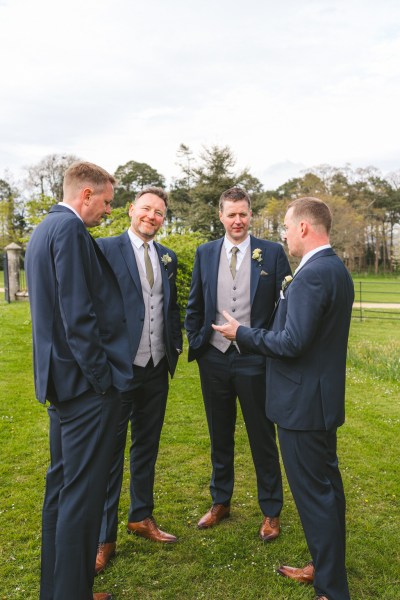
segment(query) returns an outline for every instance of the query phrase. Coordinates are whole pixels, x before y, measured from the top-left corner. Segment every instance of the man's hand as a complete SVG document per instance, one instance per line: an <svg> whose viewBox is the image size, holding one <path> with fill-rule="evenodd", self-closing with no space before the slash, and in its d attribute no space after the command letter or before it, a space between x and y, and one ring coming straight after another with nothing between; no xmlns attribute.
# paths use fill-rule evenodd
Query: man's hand
<svg viewBox="0 0 400 600"><path fill-rule="evenodd" d="M240 323L231 316L227 311L223 311L223 314L227 321L227 323L223 325L219 326L212 324L213 329L221 333L222 336L230 340L234 341L236 338L236 334L237 330L240 325Z"/></svg>

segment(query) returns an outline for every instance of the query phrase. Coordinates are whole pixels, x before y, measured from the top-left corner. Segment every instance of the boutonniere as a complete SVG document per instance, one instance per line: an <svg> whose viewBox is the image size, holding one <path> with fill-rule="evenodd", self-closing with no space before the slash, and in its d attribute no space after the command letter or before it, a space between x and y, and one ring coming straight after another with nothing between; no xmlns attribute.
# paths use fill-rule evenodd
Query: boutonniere
<svg viewBox="0 0 400 600"><path fill-rule="evenodd" d="M171 256L167 253L161 257L161 261L163 264L165 269L169 268L168 267L168 264L172 262L172 260Z"/></svg>
<svg viewBox="0 0 400 600"><path fill-rule="evenodd" d="M281 287L282 292L284 292L287 288L293 279L294 278L290 275L288 275L283 279Z"/></svg>
<svg viewBox="0 0 400 600"><path fill-rule="evenodd" d="M260 264L262 261L262 250L259 248L255 248L252 254L252 259L256 261Z"/></svg>

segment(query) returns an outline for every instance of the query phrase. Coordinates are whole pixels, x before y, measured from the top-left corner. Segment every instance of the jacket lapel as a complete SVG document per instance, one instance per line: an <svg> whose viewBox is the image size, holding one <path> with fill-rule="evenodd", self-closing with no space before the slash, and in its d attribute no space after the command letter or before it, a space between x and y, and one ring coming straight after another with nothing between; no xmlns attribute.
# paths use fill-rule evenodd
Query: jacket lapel
<svg viewBox="0 0 400 600"><path fill-rule="evenodd" d="M258 247L258 241L252 236L250 236L251 241L250 246L250 260L251 264L250 279L250 304L252 305L259 281L262 268L262 262L259 263L257 260L252 259L252 255L254 250ZM261 248L262 252L266 252L264 248ZM262 254L262 260L264 257Z"/></svg>
<svg viewBox="0 0 400 600"><path fill-rule="evenodd" d="M158 258L158 263L159 273L161 274L163 290L164 311L166 316L169 304L170 298L170 289L168 277L169 274L163 263L161 261L161 254L168 254L167 249L158 244L159 243L154 242L154 247L156 251Z"/></svg>
<svg viewBox="0 0 400 600"><path fill-rule="evenodd" d="M121 252L133 281L134 282L141 297L142 297L142 289L139 272L134 251L132 247L131 242L129 236L127 232L121 235L119 244Z"/></svg>
<svg viewBox="0 0 400 600"><path fill-rule="evenodd" d="M223 244L224 238L215 241L215 246L210 245L208 256L208 263L209 267L208 272L208 277L210 293L213 311L215 310L217 299L218 273L219 269L220 255L223 250Z"/></svg>

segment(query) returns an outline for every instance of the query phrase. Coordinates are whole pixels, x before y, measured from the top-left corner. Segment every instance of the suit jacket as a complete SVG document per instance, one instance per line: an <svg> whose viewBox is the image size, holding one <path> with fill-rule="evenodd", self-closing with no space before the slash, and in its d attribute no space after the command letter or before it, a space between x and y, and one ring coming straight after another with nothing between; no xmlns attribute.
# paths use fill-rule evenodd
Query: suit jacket
<svg viewBox="0 0 400 600"><path fill-rule="evenodd" d="M130 348L130 358L133 363L141 338L145 314L145 308L140 277L135 255L128 233L125 232L119 236L98 239L97 243L109 262L118 280L121 290L125 307ZM158 274L162 277L163 289L164 321L164 337L166 353L170 373L173 377L179 355L177 349L182 350L182 335L179 308L177 301L176 279L177 267L177 257L173 251L158 243L153 242L159 259L159 269ZM161 257L167 253L172 259L166 266L161 261Z"/></svg>
<svg viewBox="0 0 400 600"><path fill-rule="evenodd" d="M224 249L223 244L224 238L201 245L196 252L191 286L186 314L185 325L189 342L189 361L196 359L204 352L212 334L212 325L215 321L216 311L218 275L220 254ZM281 245L277 243L263 240L250 236L250 251L251 255L256 248L260 248L262 258L260 262L251 258L250 292L251 312L251 327L266 327L278 298L282 281L286 275L291 273L287 258Z"/></svg>
<svg viewBox="0 0 400 600"><path fill-rule="evenodd" d="M33 233L27 247L25 261L32 321L35 388L37 398L44 403L46 399L62 401L74 398L91 388L102 394L112 385L123 392L132 386L132 366L129 360L129 349L122 298L117 281L110 267L91 237L82 221L68 208L56 204Z"/></svg>
<svg viewBox="0 0 400 600"><path fill-rule="evenodd" d="M354 293L353 283L347 270L332 249L324 249L312 256L295 276L279 302L274 317L271 331L239 327L236 339L240 350L264 354L269 357L267 364L267 417L283 428L299 430L331 430L341 425L344 421L345 374L348 337Z"/></svg>

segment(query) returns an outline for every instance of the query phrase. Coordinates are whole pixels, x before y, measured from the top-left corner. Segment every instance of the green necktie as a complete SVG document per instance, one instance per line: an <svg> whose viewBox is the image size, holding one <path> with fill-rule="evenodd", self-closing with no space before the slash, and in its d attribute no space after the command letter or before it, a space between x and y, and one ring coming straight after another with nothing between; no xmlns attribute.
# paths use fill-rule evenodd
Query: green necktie
<svg viewBox="0 0 400 600"><path fill-rule="evenodd" d="M154 284L154 273L151 261L149 254L149 247L148 243L145 242L143 245L144 249L144 260L146 272L146 276L148 280L150 287L152 288Z"/></svg>
<svg viewBox="0 0 400 600"><path fill-rule="evenodd" d="M230 264L230 269L232 276L233 280L234 279L236 275L237 257L237 252L239 251L238 247L234 246L233 248L232 246L231 255L232 253Z"/></svg>

